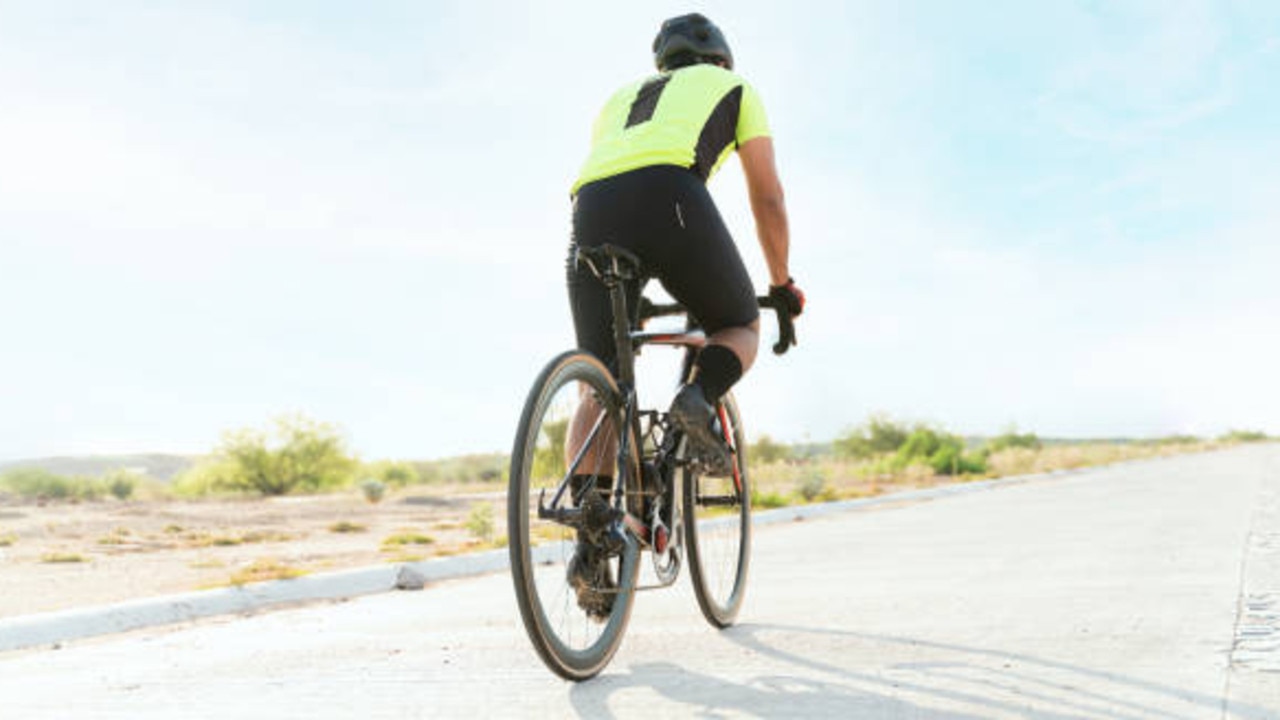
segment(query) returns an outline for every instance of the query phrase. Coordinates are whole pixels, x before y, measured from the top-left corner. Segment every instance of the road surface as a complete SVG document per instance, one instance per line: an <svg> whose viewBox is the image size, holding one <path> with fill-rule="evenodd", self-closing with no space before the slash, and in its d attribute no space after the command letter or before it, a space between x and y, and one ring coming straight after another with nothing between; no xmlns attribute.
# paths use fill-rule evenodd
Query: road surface
<svg viewBox="0 0 1280 720"><path fill-rule="evenodd" d="M759 528L749 593L739 626L717 633L702 621L686 579L673 589L640 595L624 645L600 678L576 685L560 681L542 666L524 637L507 574L448 582L417 592L404 592L73 643L65 647L0 655L0 718L239 718L576 717L1117 718L1280 718L1280 446L1270 445L1067 474L975 493Z"/></svg>

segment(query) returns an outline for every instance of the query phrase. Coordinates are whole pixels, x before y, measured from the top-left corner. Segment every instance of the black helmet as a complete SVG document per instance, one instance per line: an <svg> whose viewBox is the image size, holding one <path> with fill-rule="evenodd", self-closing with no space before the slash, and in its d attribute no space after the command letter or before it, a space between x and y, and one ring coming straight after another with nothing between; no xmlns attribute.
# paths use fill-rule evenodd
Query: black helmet
<svg viewBox="0 0 1280 720"><path fill-rule="evenodd" d="M722 33L717 26L702 14L693 13L665 20L653 43L655 64L660 71L666 71L702 62L722 61L729 70L733 67L732 54Z"/></svg>

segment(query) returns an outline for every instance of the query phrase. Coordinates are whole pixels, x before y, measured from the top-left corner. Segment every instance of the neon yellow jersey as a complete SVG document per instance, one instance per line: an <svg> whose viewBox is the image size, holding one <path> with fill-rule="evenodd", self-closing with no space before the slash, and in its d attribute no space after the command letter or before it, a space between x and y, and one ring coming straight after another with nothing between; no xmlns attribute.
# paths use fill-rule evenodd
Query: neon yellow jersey
<svg viewBox="0 0 1280 720"><path fill-rule="evenodd" d="M682 68L627 85L613 95L596 118L590 153L571 191L575 195L584 184L640 168L657 165L673 165L689 168L705 181L713 175L732 151L748 140L770 134L763 106L756 92L739 76L716 65L699 64Z"/></svg>

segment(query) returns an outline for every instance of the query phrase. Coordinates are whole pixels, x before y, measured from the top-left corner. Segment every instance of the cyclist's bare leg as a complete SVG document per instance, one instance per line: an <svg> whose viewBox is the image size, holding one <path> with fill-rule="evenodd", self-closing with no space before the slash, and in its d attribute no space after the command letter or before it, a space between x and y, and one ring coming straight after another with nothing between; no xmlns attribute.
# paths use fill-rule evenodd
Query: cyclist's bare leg
<svg viewBox="0 0 1280 720"><path fill-rule="evenodd" d="M588 385L583 382L580 386L580 403L570 424L565 442L565 457L566 467L570 466L590 434L603 409L595 400ZM574 473L576 475L604 475L612 478L618 450L618 437L609 418L606 417L592 447L582 459Z"/></svg>
<svg viewBox="0 0 1280 720"><path fill-rule="evenodd" d="M747 326L724 328L710 335L708 339L708 344L725 346L735 353L742 366L743 374L747 372L753 364L758 351L760 322L758 318Z"/></svg>

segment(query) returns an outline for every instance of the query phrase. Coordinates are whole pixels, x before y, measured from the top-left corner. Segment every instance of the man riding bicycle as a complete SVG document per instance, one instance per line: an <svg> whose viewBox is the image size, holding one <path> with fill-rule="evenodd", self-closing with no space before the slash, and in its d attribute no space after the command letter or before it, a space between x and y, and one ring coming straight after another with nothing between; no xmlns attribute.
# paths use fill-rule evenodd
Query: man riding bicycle
<svg viewBox="0 0 1280 720"><path fill-rule="evenodd" d="M732 151L737 150L744 172L759 242L770 274L770 296L781 302L792 317L801 314L806 299L788 273L789 232L784 200L763 105L752 87L732 71L734 60L722 32L704 16L694 13L664 21L652 47L659 74L624 86L609 99L595 121L590 152L573 189L572 241L566 280L578 344L617 372L609 292L595 275L577 263L575 248L613 244L640 258L646 276L655 277L706 331L708 342L696 358L693 379L679 390L670 408L670 419L690 438L691 448L712 474L728 472L733 462L716 420L715 403L752 367L759 343L759 313L752 283L734 242L705 185ZM609 599L592 589L604 582L600 556L582 538L568 573L582 606L595 617L607 616ZM607 492L612 482L607 458L594 466L579 466L574 493L590 478L600 492ZM571 457L581 446L588 427L574 421L566 450ZM637 314L643 281L627 286L628 307Z"/></svg>

